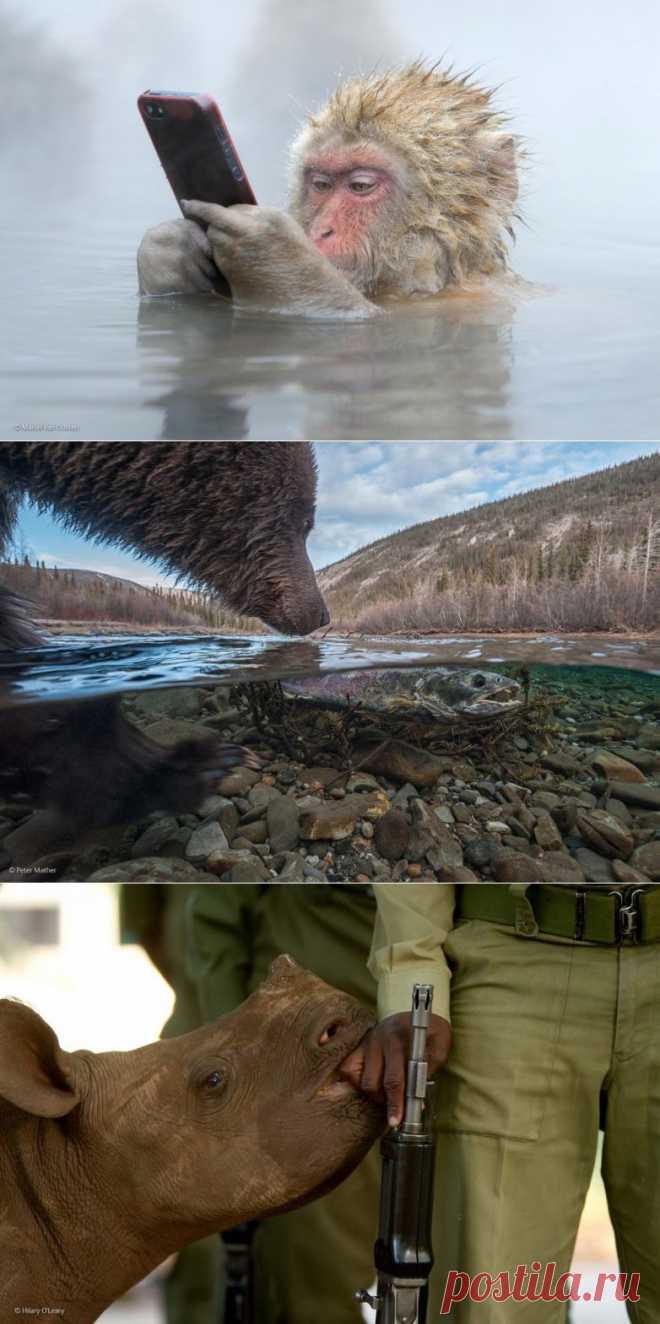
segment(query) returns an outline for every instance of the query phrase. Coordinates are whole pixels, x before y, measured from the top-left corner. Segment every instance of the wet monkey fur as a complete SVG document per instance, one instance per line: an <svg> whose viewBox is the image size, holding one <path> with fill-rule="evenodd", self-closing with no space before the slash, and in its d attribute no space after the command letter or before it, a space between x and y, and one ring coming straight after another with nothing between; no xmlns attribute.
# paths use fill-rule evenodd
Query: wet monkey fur
<svg viewBox="0 0 660 1324"><path fill-rule="evenodd" d="M187 221L168 222L146 233L137 256L141 290L153 294L211 289L213 261L228 279L236 305L315 315L349 314L366 318L376 312L381 299L433 296L452 289L481 287L508 272L507 239L512 236L518 190L518 164L523 153L504 116L493 108L493 93L468 77L418 62L400 69L342 83L322 110L310 117L291 147L289 213L261 207L221 207L189 201L185 206ZM208 224L206 233L190 221Z"/></svg>

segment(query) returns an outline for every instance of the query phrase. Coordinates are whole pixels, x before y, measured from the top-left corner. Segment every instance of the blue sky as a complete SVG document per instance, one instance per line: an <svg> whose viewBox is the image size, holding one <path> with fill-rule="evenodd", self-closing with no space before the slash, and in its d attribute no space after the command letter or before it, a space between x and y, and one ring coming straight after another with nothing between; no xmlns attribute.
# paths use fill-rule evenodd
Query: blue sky
<svg viewBox="0 0 660 1324"><path fill-rule="evenodd" d="M317 569L384 535L418 522L467 509L480 503L581 475L660 449L660 443L652 443L380 442L322 442L316 444L319 473L316 527L308 542L311 558ZM87 568L123 576L144 584L175 582L160 572L158 567L109 546L90 542L62 529L54 518L25 505L20 515L17 548L50 565Z"/></svg>

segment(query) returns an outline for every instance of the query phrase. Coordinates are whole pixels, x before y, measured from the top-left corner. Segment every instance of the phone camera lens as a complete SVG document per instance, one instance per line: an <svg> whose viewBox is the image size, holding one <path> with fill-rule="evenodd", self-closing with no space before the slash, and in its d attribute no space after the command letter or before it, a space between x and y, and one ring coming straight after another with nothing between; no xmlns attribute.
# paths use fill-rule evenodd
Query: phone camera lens
<svg viewBox="0 0 660 1324"><path fill-rule="evenodd" d="M148 115L153 116L154 112L154 107L151 103L147 103L146 108Z"/></svg>

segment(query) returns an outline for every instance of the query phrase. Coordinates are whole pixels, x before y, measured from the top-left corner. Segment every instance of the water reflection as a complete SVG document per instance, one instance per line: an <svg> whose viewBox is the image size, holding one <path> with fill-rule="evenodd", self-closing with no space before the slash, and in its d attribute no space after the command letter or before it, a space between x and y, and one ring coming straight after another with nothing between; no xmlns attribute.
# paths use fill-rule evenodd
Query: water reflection
<svg viewBox="0 0 660 1324"><path fill-rule="evenodd" d="M484 304L469 298L452 298L414 310L394 309L372 322L319 322L234 312L231 305L216 299L141 300L138 317L138 347L141 378L149 403L162 409L162 439L268 437L441 437L455 439L510 437L513 425L510 412L511 330L516 304L505 297Z"/></svg>
<svg viewBox="0 0 660 1324"><path fill-rule="evenodd" d="M425 640L328 638L315 640L285 640L270 636L175 636L69 637L15 654L0 655L0 684L4 703L63 699L179 685L216 684L300 677L354 669L455 664L461 666L538 663L616 668L660 674L660 640L592 635L570 637L544 634L483 636L455 635Z"/></svg>
<svg viewBox="0 0 660 1324"><path fill-rule="evenodd" d="M100 440L205 439L337 439L657 439L660 402L657 362L660 351L659 272L656 249L603 245L573 249L569 266L565 250L545 251L537 269L555 288L477 303L473 298L449 297L357 324L241 314L214 298L137 299L134 252L143 226L142 216L103 211L90 229L91 198L73 216L54 207L49 217L49 246L19 202L5 210L6 245L12 256L2 280L12 312L12 336L0 406L0 436L41 431Z"/></svg>

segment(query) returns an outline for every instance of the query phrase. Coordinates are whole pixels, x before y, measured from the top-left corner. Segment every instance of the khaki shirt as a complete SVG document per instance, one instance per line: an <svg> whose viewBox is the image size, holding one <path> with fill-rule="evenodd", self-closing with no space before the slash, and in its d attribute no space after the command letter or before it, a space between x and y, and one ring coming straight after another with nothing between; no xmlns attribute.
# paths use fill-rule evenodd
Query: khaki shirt
<svg viewBox="0 0 660 1324"><path fill-rule="evenodd" d="M451 974L442 948L453 925L456 884L382 884L373 886L377 904L377 913L368 965L368 969L378 984L377 1003L381 1020L394 1013L410 1010L411 986L416 982L434 984L433 1013L449 1020ZM586 884L585 889L591 891L611 890L610 884Z"/></svg>
<svg viewBox="0 0 660 1324"><path fill-rule="evenodd" d="M368 969L378 984L378 1011L381 1019L397 1012L410 1011L411 987L416 982L434 984L433 1013L449 1020L450 973L443 951L443 945L452 926L455 898L455 884L381 884L373 887L378 905Z"/></svg>

